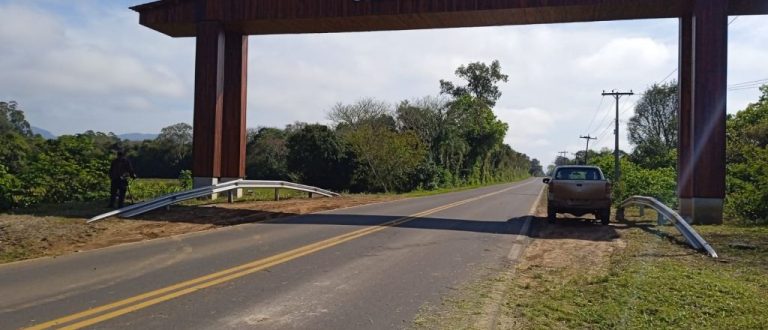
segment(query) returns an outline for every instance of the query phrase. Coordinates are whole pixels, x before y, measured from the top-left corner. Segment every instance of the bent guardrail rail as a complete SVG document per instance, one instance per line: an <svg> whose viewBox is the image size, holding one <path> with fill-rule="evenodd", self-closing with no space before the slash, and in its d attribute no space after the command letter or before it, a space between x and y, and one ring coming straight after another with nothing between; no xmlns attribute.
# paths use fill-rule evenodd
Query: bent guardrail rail
<svg viewBox="0 0 768 330"><path fill-rule="evenodd" d="M335 197L340 195L331 191L311 186L282 181L248 180L244 180L240 179L211 186L202 187L180 192L174 193L136 204L95 216L87 221L87 224L114 216L119 216L128 218L148 212L180 202L187 200L206 197L211 195L239 189L274 188L281 188L313 193L328 197Z"/></svg>
<svg viewBox="0 0 768 330"><path fill-rule="evenodd" d="M634 205L638 205L650 207L657 211L659 215L672 222L677 229L684 237L690 246L699 251L704 251L713 258L717 258L718 256L714 249L676 212L664 204L652 197L640 196L632 196L624 201L619 208L617 214L617 218L624 221L624 211L627 206Z"/></svg>

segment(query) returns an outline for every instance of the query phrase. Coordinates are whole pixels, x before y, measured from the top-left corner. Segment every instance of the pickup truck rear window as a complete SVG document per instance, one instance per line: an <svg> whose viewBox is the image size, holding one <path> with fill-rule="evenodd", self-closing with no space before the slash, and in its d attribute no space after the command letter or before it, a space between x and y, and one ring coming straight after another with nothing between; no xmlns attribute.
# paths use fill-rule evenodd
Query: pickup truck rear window
<svg viewBox="0 0 768 330"><path fill-rule="evenodd" d="M558 170L555 176L555 179L562 180L602 180L601 173L596 169L587 168L583 169L577 168L564 168Z"/></svg>

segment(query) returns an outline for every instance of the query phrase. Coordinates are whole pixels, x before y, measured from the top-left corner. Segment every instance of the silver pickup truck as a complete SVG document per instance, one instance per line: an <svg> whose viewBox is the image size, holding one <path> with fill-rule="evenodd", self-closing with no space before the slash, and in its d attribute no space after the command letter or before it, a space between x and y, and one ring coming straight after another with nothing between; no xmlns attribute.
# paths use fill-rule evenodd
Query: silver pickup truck
<svg viewBox="0 0 768 330"><path fill-rule="evenodd" d="M595 166L559 166L554 169L551 177L543 179L544 183L548 184L548 221L555 222L557 213L569 213L577 217L591 213L605 225L609 224L611 203L611 184L604 176L600 168Z"/></svg>

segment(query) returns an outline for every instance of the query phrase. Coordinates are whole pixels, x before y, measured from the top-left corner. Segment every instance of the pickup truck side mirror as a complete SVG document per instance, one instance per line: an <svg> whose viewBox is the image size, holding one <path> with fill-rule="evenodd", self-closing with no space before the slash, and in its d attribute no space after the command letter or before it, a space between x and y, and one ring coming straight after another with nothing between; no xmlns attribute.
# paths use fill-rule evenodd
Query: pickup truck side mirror
<svg viewBox="0 0 768 330"><path fill-rule="evenodd" d="M549 184L550 180L550 178L545 178L542 180L544 184Z"/></svg>

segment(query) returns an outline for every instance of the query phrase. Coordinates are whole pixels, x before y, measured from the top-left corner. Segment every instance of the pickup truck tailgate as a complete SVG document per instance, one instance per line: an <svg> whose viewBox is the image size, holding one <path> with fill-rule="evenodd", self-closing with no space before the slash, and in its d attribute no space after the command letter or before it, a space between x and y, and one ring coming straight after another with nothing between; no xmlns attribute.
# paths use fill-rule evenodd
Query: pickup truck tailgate
<svg viewBox="0 0 768 330"><path fill-rule="evenodd" d="M576 180L558 180L552 182L550 189L553 194L563 201L568 201L569 204L578 204L582 201L587 202L595 200L599 200L607 198L606 194L607 190L607 185L606 181Z"/></svg>

